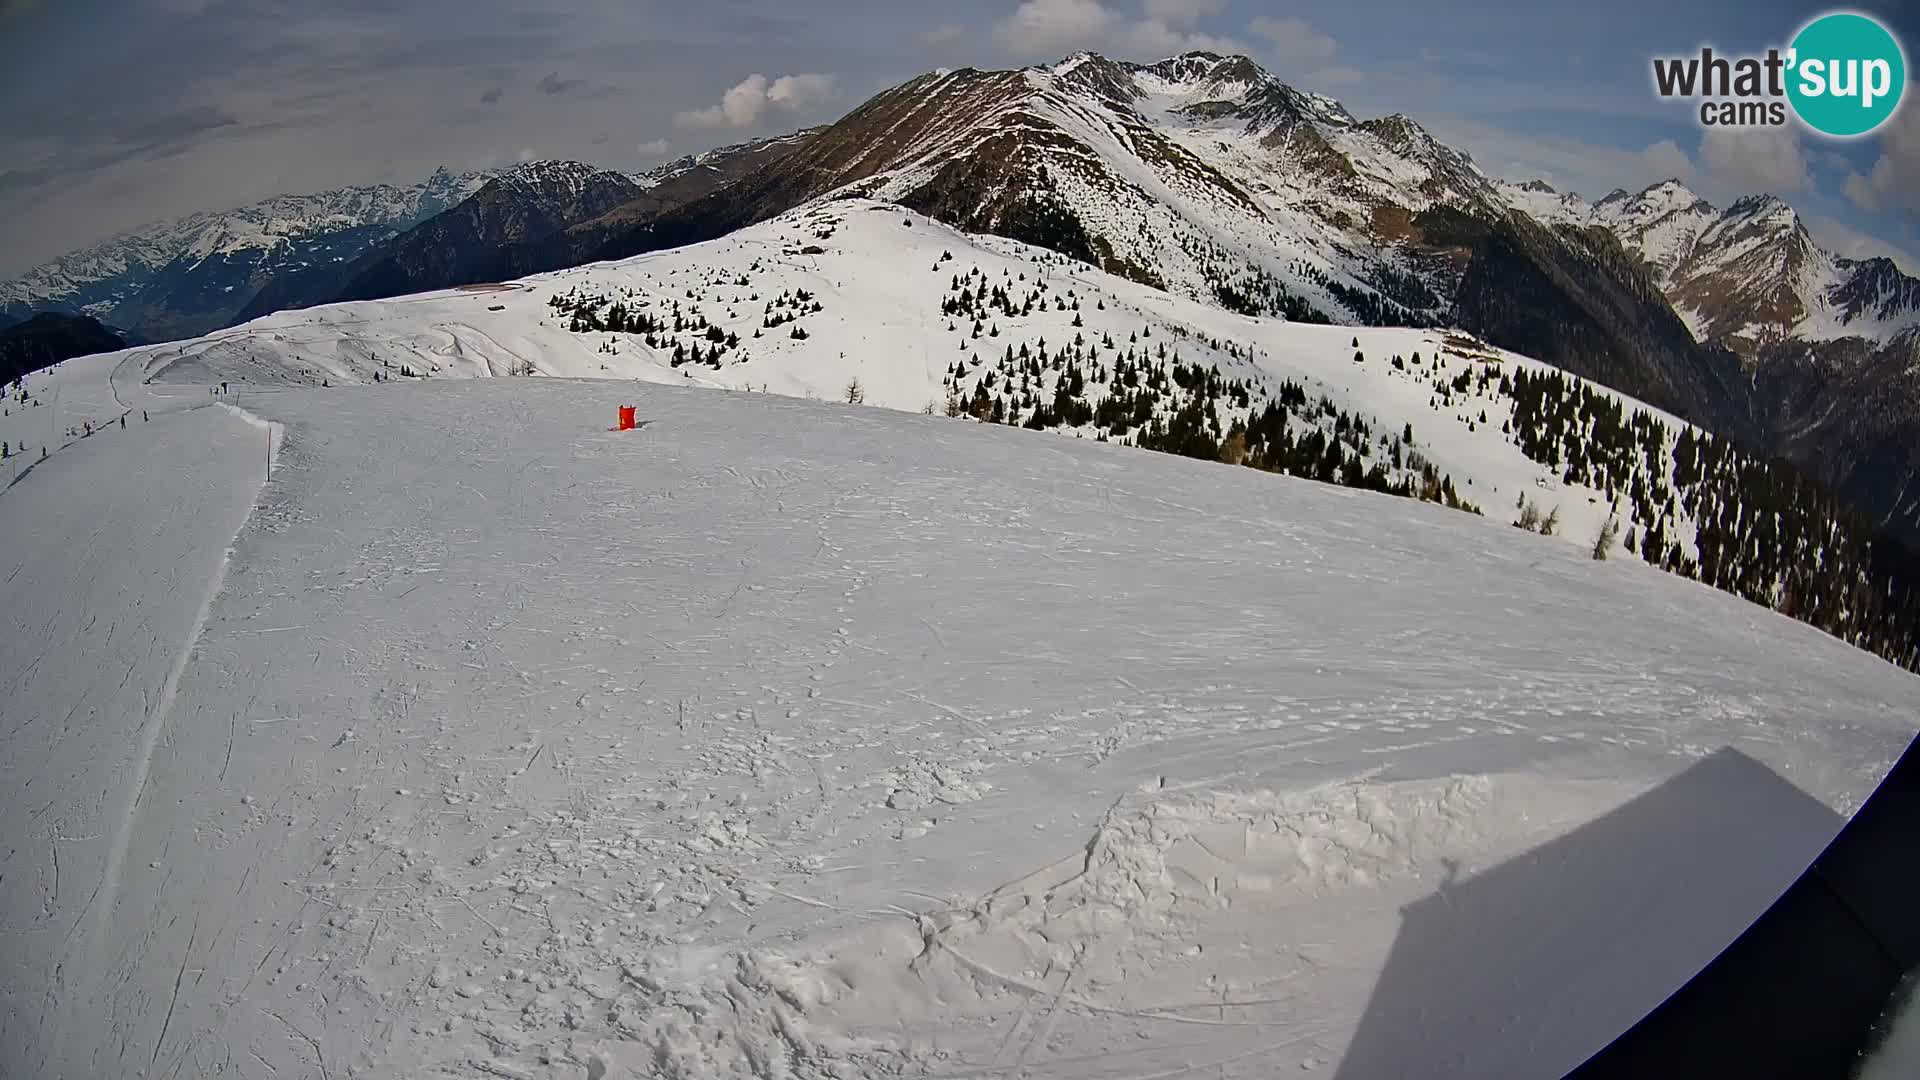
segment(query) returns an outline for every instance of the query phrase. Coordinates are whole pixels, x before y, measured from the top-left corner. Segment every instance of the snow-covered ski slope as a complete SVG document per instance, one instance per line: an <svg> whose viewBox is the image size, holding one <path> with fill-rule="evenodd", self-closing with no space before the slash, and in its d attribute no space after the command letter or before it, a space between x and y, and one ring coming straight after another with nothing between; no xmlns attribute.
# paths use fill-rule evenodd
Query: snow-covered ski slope
<svg viewBox="0 0 1920 1080"><path fill-rule="evenodd" d="M57 451L0 496L0 603L10 614L0 695L0 1075L17 1076L617 1077L1558 1075L1712 957L1803 867L1913 734L1913 677L1805 626L1627 559L1596 564L1573 546L1432 505L1070 437L768 394L543 377L302 388L270 366L341 382L367 377L362 346L460 371L451 341L582 374L596 355L538 317L561 279L491 296L433 298L280 317L216 341L72 363L29 380L29 397L113 402L137 417ZM717 377L825 390L856 373L890 403L912 406L931 387L855 348L919 317L905 268L900 302L839 323L826 269L809 340ZM1272 364L1318 362L1277 328L1247 324ZM193 379L250 377L235 416ZM626 350L624 374L691 382ZM670 273L668 257L571 276ZM622 403L640 407L639 431L608 431ZM263 428L280 426L270 478Z"/></svg>
<svg viewBox="0 0 1920 1080"><path fill-rule="evenodd" d="M1412 424L1414 445L1489 515L1510 521L1519 496L1561 513L1563 541L1588 547L1611 506L1605 495L1528 459L1500 429L1514 402L1474 390L1441 400L1433 386L1463 373L1553 370L1543 364L1439 330L1321 326L1245 316L1160 291L1001 238L966 235L889 204L851 198L815 204L717 241L619 262L589 265L498 286L279 313L232 330L144 352L142 361L164 381L266 385L364 382L373 378L509 376L517 372L768 390L777 394L843 401L849 383L858 378L868 405L942 412L949 368L961 362L956 384L963 398L1010 349L1067 346L1077 338L1107 363L1130 349L1207 366L1270 391L1288 379L1370 421L1381 441ZM686 321L681 333L661 332L651 348L642 334L573 331L565 302L595 299L601 316L616 302L670 325L676 312ZM1018 304L1035 289L1048 301L1012 317L973 318L943 314L958 279L968 293L1002 287ZM673 346L715 348L695 319L738 337L715 364L673 362ZM1692 522L1681 509L1670 520L1681 544L1690 544ZM1648 408L1676 434L1686 425Z"/></svg>

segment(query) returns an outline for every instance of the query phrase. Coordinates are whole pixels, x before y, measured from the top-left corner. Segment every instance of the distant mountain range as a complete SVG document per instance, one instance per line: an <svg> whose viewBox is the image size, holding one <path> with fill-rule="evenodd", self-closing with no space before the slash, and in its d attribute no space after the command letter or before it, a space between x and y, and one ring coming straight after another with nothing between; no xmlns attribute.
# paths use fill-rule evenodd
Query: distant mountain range
<svg viewBox="0 0 1920 1080"><path fill-rule="evenodd" d="M195 214L179 220L152 225L37 267L16 280L0 283L0 310L18 318L44 310L86 313L154 340L190 336L227 325L268 281L314 267L350 261L415 224L457 205L483 184L487 174L454 174L442 168L423 182L407 187L371 185L309 195L280 195L248 207Z"/></svg>
<svg viewBox="0 0 1920 1080"><path fill-rule="evenodd" d="M1788 455L1877 517L1920 539L1920 377L1910 375L1920 334L1920 283L1883 259L1847 260L1818 247L1790 205L1763 194L1717 209L1675 180L1590 201L1542 183L1497 180L1404 115L1359 120L1334 99L1288 87L1247 58L1198 52L1144 65L1084 53L1032 69L930 73L882 92L826 127L720 149L634 176L569 162L534 162L494 176L437 176L414 189L353 189L161 226L43 267L0 289L0 311L54 305L88 311L156 338L340 299L368 299L513 277L708 240L820 198L867 197L899 203L960 228L1030 242L1178 294L1239 311L1317 322L1461 327L1493 343L1545 360L1701 423L1762 452Z"/></svg>
<svg viewBox="0 0 1920 1080"><path fill-rule="evenodd" d="M1547 223L1605 227L1643 259L1673 305L1699 339L1718 341L1749 357L1785 340L1821 341L1853 336L1884 342L1920 329L1920 281L1901 273L1890 259L1848 260L1818 247L1791 206L1772 195L1748 196L1721 211L1673 178L1634 194L1617 190L1594 204L1539 183L1504 185L1513 205Z"/></svg>
<svg viewBox="0 0 1920 1080"><path fill-rule="evenodd" d="M543 161L524 164L489 179L468 200L369 249L356 259L318 266L268 282L238 313L239 322L275 311L346 300L371 299L509 278L588 260L607 235L634 221L644 221L696 199L777 158L806 137L804 133L719 148L696 156L687 156L644 173L624 174L575 162Z"/></svg>
<svg viewBox="0 0 1920 1080"><path fill-rule="evenodd" d="M337 301L398 295L479 280L465 273L471 262L502 245L547 234L632 200L643 186L630 176L574 162L536 161L488 178L471 196L456 205L366 249L358 257L310 267L269 281L237 314L235 321L244 321L272 311Z"/></svg>

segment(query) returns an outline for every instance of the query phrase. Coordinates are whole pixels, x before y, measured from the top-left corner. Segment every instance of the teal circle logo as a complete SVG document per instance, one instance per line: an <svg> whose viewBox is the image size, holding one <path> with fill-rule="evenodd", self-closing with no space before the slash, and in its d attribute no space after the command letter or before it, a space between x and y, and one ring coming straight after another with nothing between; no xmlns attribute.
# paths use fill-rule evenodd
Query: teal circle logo
<svg viewBox="0 0 1920 1080"><path fill-rule="evenodd" d="M1842 12L1822 16L1807 24L1791 42L1787 93L1794 110L1807 125L1822 134L1843 138L1869 134L1891 117L1901 101L1906 79L1906 61L1900 44L1880 22L1861 14Z"/></svg>

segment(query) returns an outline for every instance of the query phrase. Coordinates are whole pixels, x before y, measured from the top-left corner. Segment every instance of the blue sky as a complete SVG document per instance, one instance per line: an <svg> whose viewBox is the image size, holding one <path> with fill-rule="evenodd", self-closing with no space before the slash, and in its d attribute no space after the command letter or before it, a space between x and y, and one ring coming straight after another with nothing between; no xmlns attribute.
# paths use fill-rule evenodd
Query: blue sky
<svg viewBox="0 0 1920 1080"><path fill-rule="evenodd" d="M1918 274L1920 245L1920 108L1907 108L1875 137L1838 143L1792 130L1706 139L1689 107L1654 98L1648 73L1651 55L1778 45L1825 6L1725 2L1522 3L1497 0L1273 3L1248 0L823 0L554 0L0 0L0 216L0 275L149 221L249 202L267 195L379 181L414 182L442 162L457 169L501 165L526 157L573 157L621 169L835 118L874 92L936 66L1015 67L1085 48L1145 60L1195 47L1248 53L1286 81L1337 96L1360 116L1405 112L1497 174L1541 178L1593 197L1678 174L1715 202L1763 190L1789 199L1822 241L1848 255L1890 253ZM1920 10L1872 2L1854 7L1878 16L1906 41L1920 41Z"/></svg>

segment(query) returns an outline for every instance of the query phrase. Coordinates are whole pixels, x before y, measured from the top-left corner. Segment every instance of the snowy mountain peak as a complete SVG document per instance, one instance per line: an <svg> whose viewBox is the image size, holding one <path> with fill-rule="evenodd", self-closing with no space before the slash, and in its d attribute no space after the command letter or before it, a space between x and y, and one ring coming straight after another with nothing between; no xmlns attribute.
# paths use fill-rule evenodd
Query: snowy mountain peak
<svg viewBox="0 0 1920 1080"><path fill-rule="evenodd" d="M1360 122L1359 127L1371 133L1386 145L1402 153L1422 155L1432 154L1440 145L1424 128L1404 114L1396 113L1384 117Z"/></svg>
<svg viewBox="0 0 1920 1080"><path fill-rule="evenodd" d="M1275 81L1272 77L1248 57L1239 55L1226 56L1204 51L1193 51L1137 69L1136 76L1144 80L1158 80L1163 91L1178 87L1189 87L1212 98L1232 98L1241 96L1254 86Z"/></svg>
<svg viewBox="0 0 1920 1080"><path fill-rule="evenodd" d="M1802 333L1825 338L1844 320L1831 317L1829 295L1840 282L1840 270L1833 256L1816 245L1789 204L1771 195L1753 195L1739 199L1718 215L1703 201L1671 216L1688 215L1690 223L1711 217L1682 256L1672 264L1665 284L1674 305L1702 340L1718 340L1748 352Z"/></svg>
<svg viewBox="0 0 1920 1080"><path fill-rule="evenodd" d="M1517 183L1510 180L1499 181L1498 187L1507 204L1542 222L1550 224L1570 224L1583 226L1591 224L1597 209L1575 192L1562 192L1544 181L1535 179Z"/></svg>
<svg viewBox="0 0 1920 1080"><path fill-rule="evenodd" d="M1146 94L1134 78L1137 66L1113 60L1097 54L1083 53L1070 58L1052 69L1050 77L1053 83L1123 107Z"/></svg>
<svg viewBox="0 0 1920 1080"><path fill-rule="evenodd" d="M698 169L715 169L744 156L776 153L793 147L824 130L825 125L797 130L791 133L717 147L695 154L687 154L645 171L625 174L626 178L642 189L650 189Z"/></svg>
<svg viewBox="0 0 1920 1080"><path fill-rule="evenodd" d="M1287 86L1249 57L1196 50L1148 64L1114 60L1094 52L1079 52L1058 62L1027 69L1037 88L1083 93L1122 108L1146 101L1158 102L1149 110L1208 120L1233 119L1247 123L1249 132L1262 133L1304 122L1346 127L1356 121L1337 100Z"/></svg>
<svg viewBox="0 0 1920 1080"><path fill-rule="evenodd" d="M1796 211L1782 199L1770 194L1759 194L1741 197L1728 207L1724 215L1727 219L1744 219L1756 223L1764 223L1783 228L1795 229L1799 227L1799 218Z"/></svg>
<svg viewBox="0 0 1920 1080"><path fill-rule="evenodd" d="M1670 178L1649 186L1633 198L1632 202L1652 212L1669 212L1703 207L1712 210L1711 204L1689 188L1685 183L1677 178Z"/></svg>
<svg viewBox="0 0 1920 1080"><path fill-rule="evenodd" d="M437 195L450 195L466 190L467 178L457 175L443 165L438 167L421 186L423 192L430 196Z"/></svg>
<svg viewBox="0 0 1920 1080"><path fill-rule="evenodd" d="M1552 194L1545 184L1503 182L1501 192L1509 205L1545 222L1604 226L1628 249L1641 257L1673 307L1698 339L1717 341L1752 358L1766 347L1791 339L1820 342L1854 337L1883 342L1920 330L1920 281L1902 274L1896 267L1841 259L1818 245L1791 204L1772 194L1747 194L1721 211L1677 178L1668 178L1634 193L1617 189L1589 207L1572 195Z"/></svg>
<svg viewBox="0 0 1920 1080"><path fill-rule="evenodd" d="M862 197L896 202L961 227L1037 242L1180 294L1305 319L1427 323L1441 318L1452 269L1403 245L1411 218L1435 206L1503 210L1491 181L1465 155L1445 146L1406 114L1360 123L1337 100L1288 87L1246 57L1195 51L1144 65L1086 52L1011 71L965 71L920 76L877 94L766 172L755 173L728 207L709 206L667 228L647 226L602 249L607 257L655 249L661 235L711 236L822 197Z"/></svg>
<svg viewBox="0 0 1920 1080"><path fill-rule="evenodd" d="M1283 134L1300 124L1313 124L1328 128L1346 128L1358 122L1338 101L1318 94L1303 92L1285 84L1270 80L1255 85L1246 96L1240 114L1249 121L1248 131L1261 134Z"/></svg>
<svg viewBox="0 0 1920 1080"><path fill-rule="evenodd" d="M1040 69L1057 76L1064 76L1087 64L1104 61L1104 57L1097 53L1089 50L1082 50L1071 54L1056 63L1040 65Z"/></svg>
<svg viewBox="0 0 1920 1080"><path fill-rule="evenodd" d="M565 196L579 193L594 184L611 178L626 179L620 174L577 161L565 160L538 160L521 164L494 178L494 183L511 190Z"/></svg>
<svg viewBox="0 0 1920 1080"><path fill-rule="evenodd" d="M764 152L773 149L796 145L826 129L825 125L797 130L787 134L768 137L714 148L694 156L691 160L698 166L709 166L719 162L736 158L744 154Z"/></svg>
<svg viewBox="0 0 1920 1080"><path fill-rule="evenodd" d="M700 165L700 157L689 153L643 172L628 174L628 178L643 188L649 188L691 171Z"/></svg>
<svg viewBox="0 0 1920 1080"><path fill-rule="evenodd" d="M1631 195L1617 190L1593 205L1591 219L1577 223L1602 225L1615 234L1628 249L1636 252L1645 260L1657 281L1665 282L1676 266L1688 257L1700 235L1720 217L1718 211L1677 179L1667 179Z"/></svg>

